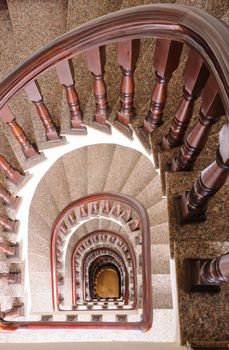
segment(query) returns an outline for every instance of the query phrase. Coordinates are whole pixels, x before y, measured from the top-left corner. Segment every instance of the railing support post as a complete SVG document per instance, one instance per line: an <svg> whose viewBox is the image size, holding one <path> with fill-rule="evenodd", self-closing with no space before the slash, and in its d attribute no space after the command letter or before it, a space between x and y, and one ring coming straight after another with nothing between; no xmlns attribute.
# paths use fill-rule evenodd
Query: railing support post
<svg viewBox="0 0 229 350"><path fill-rule="evenodd" d="M193 292L220 292L220 286L226 283L229 283L229 253L220 256L213 259L186 259L186 277L187 287L188 291Z"/></svg>
<svg viewBox="0 0 229 350"><path fill-rule="evenodd" d="M7 179L16 185L18 185L21 183L25 176L20 173L19 171L12 167L6 159L6 158L1 155L0 156L0 168L4 173Z"/></svg>
<svg viewBox="0 0 229 350"><path fill-rule="evenodd" d="M227 179L229 172L229 124L224 125L220 132L219 138L220 146L217 151L216 160L203 170L201 174L189 192L185 192L181 195L175 198L175 204L176 208L177 220L179 224L183 224L195 222L200 222L206 220L205 212L207 208L207 204L211 197L223 186Z"/></svg>

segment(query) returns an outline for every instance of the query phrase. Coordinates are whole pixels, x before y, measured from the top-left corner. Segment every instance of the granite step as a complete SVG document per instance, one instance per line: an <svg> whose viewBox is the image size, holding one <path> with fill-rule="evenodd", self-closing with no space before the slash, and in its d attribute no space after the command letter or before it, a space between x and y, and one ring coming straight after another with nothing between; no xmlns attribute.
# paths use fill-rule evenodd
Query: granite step
<svg viewBox="0 0 229 350"><path fill-rule="evenodd" d="M103 190L104 191L122 192L122 190L125 185L129 180L130 175L135 167L141 156L140 152L134 150L130 150L128 147L124 147L116 144L114 151L112 160L107 175L106 181Z"/></svg>
<svg viewBox="0 0 229 350"><path fill-rule="evenodd" d="M170 259L169 244L156 244L151 246L151 255L152 269L152 273L155 274L169 274L170 272Z"/></svg>
<svg viewBox="0 0 229 350"><path fill-rule="evenodd" d="M51 41L66 32L67 1L50 1L45 7L42 0L26 2L17 2L10 0L8 3L9 11L13 29L15 42L20 60L21 61L38 49L49 43ZM61 100L62 94L62 87L59 83L54 69L46 73L37 79L45 102L56 125L60 125ZM27 131L27 127L26 122L34 131L34 139L40 149L50 147L50 145L47 141L43 126L39 119L32 103L30 103L25 106L26 117L22 125L24 130ZM25 97L19 101L24 105L27 98Z"/></svg>
<svg viewBox="0 0 229 350"><path fill-rule="evenodd" d="M166 198L162 198L161 200L147 210L149 217L151 226L158 225L164 223L166 223L168 219L167 206L167 200Z"/></svg>
<svg viewBox="0 0 229 350"><path fill-rule="evenodd" d="M139 194L136 198L139 201L144 205L145 209L148 209L159 202L160 201L162 197L162 193L160 176L155 172L156 175L147 185Z"/></svg>
<svg viewBox="0 0 229 350"><path fill-rule="evenodd" d="M152 288L153 308L156 309L172 309L173 307L172 297L171 284L171 279L170 274L153 274L152 277Z"/></svg>
<svg viewBox="0 0 229 350"><path fill-rule="evenodd" d="M151 161L143 155L141 155L131 172L126 182L122 188L121 191L123 193L131 196L141 201L138 197L144 190L149 184L151 182L156 178L157 174L155 170Z"/></svg>

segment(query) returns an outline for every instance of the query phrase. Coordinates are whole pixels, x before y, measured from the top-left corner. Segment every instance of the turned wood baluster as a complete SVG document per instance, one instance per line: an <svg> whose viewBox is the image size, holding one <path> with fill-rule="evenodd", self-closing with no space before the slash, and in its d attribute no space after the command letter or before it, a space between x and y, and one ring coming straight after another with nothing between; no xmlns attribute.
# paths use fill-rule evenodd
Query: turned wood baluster
<svg viewBox="0 0 229 350"><path fill-rule="evenodd" d="M19 185L23 179L25 177L19 171L12 167L6 159L1 155L0 156L0 169L3 170L3 171L8 179L13 183L17 185Z"/></svg>
<svg viewBox="0 0 229 350"><path fill-rule="evenodd" d="M220 286L226 283L229 283L229 252L213 259L186 259L186 274L187 288L189 292L220 292Z"/></svg>
<svg viewBox="0 0 229 350"><path fill-rule="evenodd" d="M6 205L13 209L17 209L20 202L20 198L17 196L15 197L0 184L0 200Z"/></svg>
<svg viewBox="0 0 229 350"><path fill-rule="evenodd" d="M122 73L120 104L119 112L117 113L116 122L119 126L131 136L133 131L129 128L129 124L135 116L134 99L134 72L139 55L140 47L140 40L136 39L135 40L121 41L118 44L118 63L121 67Z"/></svg>
<svg viewBox="0 0 229 350"><path fill-rule="evenodd" d="M184 80L183 94L183 98L180 103L177 109L174 117L171 123L170 129L168 135L165 136L161 145L161 148L164 150L178 146L183 144L184 136L192 116L195 102L198 97L200 96L201 92L205 85L209 76L209 72L202 58L198 52L194 49L190 49L188 58L185 69L183 74Z"/></svg>
<svg viewBox="0 0 229 350"><path fill-rule="evenodd" d="M25 157L29 159L39 155L39 154L34 148L21 127L16 121L15 117L12 112L8 106L4 106L0 111L0 116L2 120L8 124L11 129L13 135L17 140L21 147L23 154L24 152Z"/></svg>
<svg viewBox="0 0 229 350"><path fill-rule="evenodd" d="M49 111L44 102L42 95L41 95L39 86L37 81L31 81L25 88L28 98L35 106L39 117L45 129L45 133L48 141L53 141L61 139L57 131L57 129L50 115Z"/></svg>
<svg viewBox="0 0 229 350"><path fill-rule="evenodd" d="M9 218L5 216L0 215L0 227L2 227L4 232L7 232L16 233L18 229L19 222L16 220L12 220Z"/></svg>
<svg viewBox="0 0 229 350"><path fill-rule="evenodd" d="M18 256L18 245L1 242L0 243L0 251L4 253L8 256L14 257Z"/></svg>
<svg viewBox="0 0 229 350"><path fill-rule="evenodd" d="M5 312L0 312L0 317L4 319L4 318L13 317L19 317L24 315L24 304L20 304L22 305L16 305L12 307L12 309L4 311Z"/></svg>
<svg viewBox="0 0 229 350"><path fill-rule="evenodd" d="M229 172L229 123L221 129L219 137L220 145L217 151L216 160L203 170L201 174L189 192L185 192L180 196L176 197L175 200L177 215L178 224L179 223L183 224L191 222L198 222L206 220L205 213L207 208L207 204L210 199L225 183L227 179Z"/></svg>
<svg viewBox="0 0 229 350"><path fill-rule="evenodd" d="M57 74L59 79L60 83L64 86L66 94L66 98L70 114L71 119L70 124L71 122L71 129L80 134L85 134L88 132L87 131L86 127L82 125L82 120L83 120L81 108L80 107L78 95L75 88L75 84L73 76L74 76L73 69L72 65L70 61L66 60L58 64L56 67Z"/></svg>
<svg viewBox="0 0 229 350"><path fill-rule="evenodd" d="M194 126L187 136L185 140L185 144L181 149L177 159L172 160L171 171L187 171L192 170L197 157L200 154L206 143L209 135L210 130L213 124L216 123L225 112L221 100L218 87L213 77L210 76L203 91L202 96L202 106L200 112L199 120Z"/></svg>
<svg viewBox="0 0 229 350"><path fill-rule="evenodd" d="M153 65L155 69L155 74L156 82L154 86L152 91L151 104L148 116L145 120L143 126L143 132L147 135L162 124L163 112L167 96L167 90L168 84L171 78L173 73L178 67L183 45L182 43L167 39L156 39L155 50L153 62Z"/></svg>
<svg viewBox="0 0 229 350"><path fill-rule="evenodd" d="M21 273L19 272L10 272L8 273L0 273L0 280L8 282L8 284L17 284L21 283Z"/></svg>
<svg viewBox="0 0 229 350"><path fill-rule="evenodd" d="M104 80L104 70L106 59L105 46L100 46L102 47L97 47L86 52L86 58L88 69L92 74L94 82L94 92L96 104L96 110L94 116L94 122L95 126L102 127L102 130L110 132L110 125L105 122L109 118L110 111L107 100L106 87Z"/></svg>

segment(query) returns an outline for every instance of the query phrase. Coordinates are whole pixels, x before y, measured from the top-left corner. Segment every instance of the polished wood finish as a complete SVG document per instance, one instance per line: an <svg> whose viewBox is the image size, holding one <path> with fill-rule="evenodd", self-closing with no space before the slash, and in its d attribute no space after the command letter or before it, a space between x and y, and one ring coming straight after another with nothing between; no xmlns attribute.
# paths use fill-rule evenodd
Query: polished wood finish
<svg viewBox="0 0 229 350"><path fill-rule="evenodd" d="M209 76L209 72L207 68L201 55L194 49L190 49L187 62L183 73L184 81L183 94L183 98L180 103L177 109L174 117L171 123L170 129L168 135L165 136L161 145L162 150L166 150L183 144L184 140L185 133L191 119L193 112L195 100L200 96L201 92L204 87Z"/></svg>
<svg viewBox="0 0 229 350"><path fill-rule="evenodd" d="M182 43L173 40L163 39L156 39L155 50L153 63L155 70L155 75L156 81L152 91L151 104L148 116L145 120L143 126L143 132L147 135L163 123L162 117L167 96L167 92L168 84L171 78L173 73L178 67L183 45Z"/></svg>
<svg viewBox="0 0 229 350"><path fill-rule="evenodd" d="M29 101L32 101L36 108L39 117L44 127L47 140L50 141L56 141L61 140L61 138L58 133L57 128L54 123L52 119L48 109L44 102L43 97L40 92L40 88L37 81L32 81L32 82L28 84L25 88Z"/></svg>
<svg viewBox="0 0 229 350"><path fill-rule="evenodd" d="M19 252L19 246L16 244L11 244L3 242L0 242L0 251L6 254L7 257L17 257Z"/></svg>
<svg viewBox="0 0 229 350"><path fill-rule="evenodd" d="M105 67L106 59L105 46L100 46L87 51L86 52L86 58L88 70L92 73L94 85L93 89L95 97L96 108L93 121L93 125L98 128L102 131L106 132L111 133L111 126L106 122L108 118L110 113L110 109L108 105L107 98L106 87L104 79Z"/></svg>
<svg viewBox="0 0 229 350"><path fill-rule="evenodd" d="M21 282L21 272L10 272L6 273L0 273L0 281L5 281L9 284L20 284Z"/></svg>
<svg viewBox="0 0 229 350"><path fill-rule="evenodd" d="M0 110L0 117L10 128L12 132L12 134L16 139L20 145L23 153L27 159L30 159L39 155L39 154L35 149L25 134L23 130L19 124L16 121L15 117L9 107L6 105L5 107Z"/></svg>
<svg viewBox="0 0 229 350"><path fill-rule="evenodd" d="M221 99L218 86L217 85L214 78L210 76L203 91L202 96L202 106L200 111L199 120L194 126L189 133L185 139L184 145L181 149L179 154L177 158L173 160L171 167L171 171L188 171L193 169L193 166L197 158L203 149L207 141L212 125L217 122L220 118L225 112Z"/></svg>
<svg viewBox="0 0 229 350"><path fill-rule="evenodd" d="M189 292L220 292L220 286L226 283L229 283L229 253L220 256L213 259L186 259L186 270L187 288Z"/></svg>
<svg viewBox="0 0 229 350"><path fill-rule="evenodd" d="M122 78L120 92L120 107L116 119L116 125L129 135L132 136L132 131L129 126L135 115L134 100L134 87L135 89L134 80L134 72L139 55L140 49L140 40L129 40L125 41L120 41L118 44L118 64L120 65L122 73Z"/></svg>
<svg viewBox="0 0 229 350"><path fill-rule="evenodd" d="M82 124L83 122L83 117L79 102L79 98L75 87L73 66L70 60L64 60L56 66L56 69L59 80L65 89L66 97L67 104L69 109L70 115L71 130L74 130L74 133L80 134L84 134L88 133L86 127Z"/></svg>
<svg viewBox="0 0 229 350"><path fill-rule="evenodd" d="M57 217L53 225L51 235L51 248L50 252L51 262L52 282L53 304L54 311L59 309L58 295L59 297L58 280L57 255L56 256L57 241L59 233L59 229L63 222L76 207L80 208L96 202L104 202L109 200L111 202L119 202L125 206L129 206L134 210L141 220L142 232L142 251L143 263L142 272L144 297L143 302L142 320L140 322L126 323L125 326L120 323L116 326L113 322L105 323L101 323L101 328L108 328L133 329L139 329L146 330L151 327L152 319L152 301L151 282L150 243L150 232L149 219L146 211L142 205L135 199L125 195L119 195L112 193L98 193L83 197L69 204ZM73 328L96 328L96 324L90 323L83 323L76 323Z"/></svg>
<svg viewBox="0 0 229 350"><path fill-rule="evenodd" d="M15 210L17 210L20 203L20 198L18 196L14 196L8 191L0 184L0 199L3 203L5 205Z"/></svg>
<svg viewBox="0 0 229 350"><path fill-rule="evenodd" d="M1 229L5 232L17 233L18 229L19 223L17 220L13 220L6 216L0 215L0 225Z"/></svg>
<svg viewBox="0 0 229 350"><path fill-rule="evenodd" d="M177 220L179 224L184 224L192 222L198 222L205 221L206 217L205 213L207 208L207 204L210 199L225 183L228 177L229 171L229 154L227 159L223 160L223 159L220 153L220 149L217 150L216 160L212 163L205 169L203 171L189 192L185 192L181 195L175 198L175 204L176 208ZM229 134L227 132L227 137Z"/></svg>
<svg viewBox="0 0 229 350"><path fill-rule="evenodd" d="M21 305L14 305L12 308L12 309L7 310L3 312L0 312L0 317L4 318L15 317L19 317L24 316L24 304L19 304Z"/></svg>
<svg viewBox="0 0 229 350"><path fill-rule="evenodd" d="M16 185L19 185L22 181L24 179L25 175L21 174L20 172L10 165L6 158L1 155L0 156L0 170L2 170L6 176L7 179Z"/></svg>

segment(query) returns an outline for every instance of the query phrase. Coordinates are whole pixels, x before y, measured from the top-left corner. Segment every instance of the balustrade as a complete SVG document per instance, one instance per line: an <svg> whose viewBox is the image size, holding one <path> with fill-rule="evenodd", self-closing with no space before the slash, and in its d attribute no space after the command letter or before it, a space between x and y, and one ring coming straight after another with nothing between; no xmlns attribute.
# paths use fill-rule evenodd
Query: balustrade
<svg viewBox="0 0 229 350"><path fill-rule="evenodd" d="M132 131L129 125L133 119L135 115L134 100L134 72L139 55L140 47L140 40L129 40L127 41L120 41L118 44L118 64L120 65L122 73L121 90L120 103L120 107L115 121L115 125L125 132L128 136L132 136Z"/></svg>
<svg viewBox="0 0 229 350"><path fill-rule="evenodd" d="M4 203L2 204L6 205L11 208L15 210L17 210L20 203L20 197L16 196L14 196L8 191L0 184L0 200Z"/></svg>
<svg viewBox="0 0 229 350"><path fill-rule="evenodd" d="M202 172L190 191L186 192L179 196L175 198L176 210L178 223L183 224L191 222L197 222L204 221L206 218L205 213L207 208L207 204L210 199L225 183L228 177L229 171L229 149L228 145L229 133L229 124L223 126L221 130L219 139L220 145L217 151L216 160L212 163L205 169Z"/></svg>
<svg viewBox="0 0 229 350"><path fill-rule="evenodd" d="M21 305L15 305L10 309L3 312L0 312L0 317L3 318L11 318L24 316L24 304L19 304Z"/></svg>
<svg viewBox="0 0 229 350"><path fill-rule="evenodd" d="M6 176L8 180L17 185L19 185L22 181L24 179L25 175L21 174L19 171L12 167L6 159L1 154L0 157L0 168L4 173Z"/></svg>
<svg viewBox="0 0 229 350"><path fill-rule="evenodd" d="M0 242L0 251L6 254L7 257L17 257L19 253L19 248L18 244L13 244L2 242Z"/></svg>
<svg viewBox="0 0 229 350"><path fill-rule="evenodd" d="M29 159L33 158L39 155L39 154L35 149L31 143L21 127L16 121L16 119L9 107L6 104L0 111L0 118L9 126L11 130L13 135L21 146L21 149L26 158Z"/></svg>
<svg viewBox="0 0 229 350"><path fill-rule="evenodd" d="M153 62L153 65L155 69L155 75L156 81L152 91L151 104L148 116L144 121L143 127L141 129L146 136L156 128L160 126L163 122L162 118L167 96L167 92L168 84L171 78L173 73L178 67L183 45L182 43L173 40L163 39L156 39L155 50Z"/></svg>
<svg viewBox="0 0 229 350"><path fill-rule="evenodd" d="M104 70L106 61L105 46L100 46L102 47L97 47L93 49L86 51L86 57L88 69L92 74L94 83L94 94L95 98L96 108L93 121L93 125L103 131L111 134L111 126L106 122L109 116L110 111L107 100L106 87L104 80Z"/></svg>
<svg viewBox="0 0 229 350"><path fill-rule="evenodd" d="M17 220L13 220L6 216L0 215L0 227L2 228L3 232L6 232L17 233L19 225L19 222Z"/></svg>
<svg viewBox="0 0 229 350"><path fill-rule="evenodd" d="M10 272L6 273L0 273L0 279L1 281L5 281L9 284L20 284L21 282L21 273L19 272Z"/></svg>
<svg viewBox="0 0 229 350"><path fill-rule="evenodd" d="M37 111L39 117L44 127L47 140L50 141L56 141L61 140L61 138L58 133L57 128L52 119L49 111L47 107L44 102L42 95L41 95L39 86L37 81L31 81L25 88L29 101L33 102L34 105Z"/></svg>
<svg viewBox="0 0 229 350"><path fill-rule="evenodd" d="M73 68L70 62L71 61L65 60L58 64L56 67L57 74L60 82L63 86L65 88L66 98L67 104L69 109L71 120L70 119L71 126L71 130L74 130L75 133L81 134L85 134L88 132L87 131L86 127L82 124L83 122L83 117L79 102L79 98L77 92L75 88L75 84L73 76Z"/></svg>

